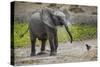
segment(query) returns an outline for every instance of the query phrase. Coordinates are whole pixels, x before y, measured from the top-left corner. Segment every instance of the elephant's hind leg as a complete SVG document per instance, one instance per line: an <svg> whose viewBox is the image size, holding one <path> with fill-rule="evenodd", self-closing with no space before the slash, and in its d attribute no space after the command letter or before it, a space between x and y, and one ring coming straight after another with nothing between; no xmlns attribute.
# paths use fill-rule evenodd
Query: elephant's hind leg
<svg viewBox="0 0 100 67"><path fill-rule="evenodd" d="M46 40L42 40L41 51L45 51Z"/></svg>
<svg viewBox="0 0 100 67"><path fill-rule="evenodd" d="M35 45L36 41L36 37L31 37L31 56L35 56L36 54Z"/></svg>
<svg viewBox="0 0 100 67"><path fill-rule="evenodd" d="M47 39L44 39L40 41L42 42L41 46L41 51L36 55L40 55L47 54L45 51L45 47Z"/></svg>

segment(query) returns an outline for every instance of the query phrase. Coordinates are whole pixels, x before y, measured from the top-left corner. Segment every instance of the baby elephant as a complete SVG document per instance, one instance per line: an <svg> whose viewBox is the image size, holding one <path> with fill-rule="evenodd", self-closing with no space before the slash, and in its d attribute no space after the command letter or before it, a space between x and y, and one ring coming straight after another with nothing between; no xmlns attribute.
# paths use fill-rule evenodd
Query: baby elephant
<svg viewBox="0 0 100 67"><path fill-rule="evenodd" d="M54 10L56 9L47 8L43 8L45 9L38 10L33 13L32 14L29 21L29 27L31 42L31 56L35 56L36 54L35 46L36 40L37 37L40 41L41 39L42 44L41 45L41 52L37 53L40 54L45 54L45 44L48 38L50 45L50 50L51 48L50 55L50 56L58 54L57 53L58 41L57 32L57 28L55 27L59 26L63 26L61 25L65 26L65 28L69 35L71 39L71 44L73 40L71 33L69 31L67 24L68 21L66 17L67 14L66 14L62 11L58 9Z"/></svg>

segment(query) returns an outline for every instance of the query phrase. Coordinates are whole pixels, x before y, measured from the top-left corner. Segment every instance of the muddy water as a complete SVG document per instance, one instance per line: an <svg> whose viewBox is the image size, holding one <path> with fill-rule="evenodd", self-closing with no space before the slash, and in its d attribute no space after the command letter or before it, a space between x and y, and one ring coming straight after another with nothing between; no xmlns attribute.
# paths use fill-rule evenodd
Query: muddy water
<svg viewBox="0 0 100 67"><path fill-rule="evenodd" d="M96 61L97 59L97 40L87 40L83 41L74 41L72 44L68 42L66 43L60 43L58 48L57 55L58 56L49 56L50 51L49 46L50 45L46 46L46 50L47 54L38 56L30 57L31 50L30 47L24 48L16 48L15 51L15 65L22 65L37 64L49 64L54 63L52 64L57 63L64 63L69 62L67 63L72 62L76 62L91 61ZM40 47L36 47L37 54L40 50ZM87 43L90 47L91 45L91 47L88 51L86 45Z"/></svg>

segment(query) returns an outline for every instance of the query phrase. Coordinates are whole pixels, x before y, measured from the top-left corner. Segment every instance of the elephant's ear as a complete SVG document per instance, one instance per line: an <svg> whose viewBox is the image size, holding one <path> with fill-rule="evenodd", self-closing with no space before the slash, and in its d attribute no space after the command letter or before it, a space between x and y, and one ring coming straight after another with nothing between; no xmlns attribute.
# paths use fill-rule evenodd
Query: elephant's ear
<svg viewBox="0 0 100 67"><path fill-rule="evenodd" d="M56 26L55 26L51 17L52 17L52 9L46 8L44 9L42 9L41 16L42 22L51 28L56 28Z"/></svg>

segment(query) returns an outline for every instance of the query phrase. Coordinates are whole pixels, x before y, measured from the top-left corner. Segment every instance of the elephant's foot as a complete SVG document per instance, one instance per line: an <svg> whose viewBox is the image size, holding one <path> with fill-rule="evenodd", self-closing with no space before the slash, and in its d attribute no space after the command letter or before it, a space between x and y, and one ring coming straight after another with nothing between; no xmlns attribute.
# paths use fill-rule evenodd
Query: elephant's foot
<svg viewBox="0 0 100 67"><path fill-rule="evenodd" d="M40 51L42 52L37 53L37 55L41 55L48 54L44 51Z"/></svg>
<svg viewBox="0 0 100 67"><path fill-rule="evenodd" d="M50 55L51 56L56 56L57 54L56 50L55 52L51 52Z"/></svg>
<svg viewBox="0 0 100 67"><path fill-rule="evenodd" d="M35 53L31 53L30 56L36 56L36 54Z"/></svg>

